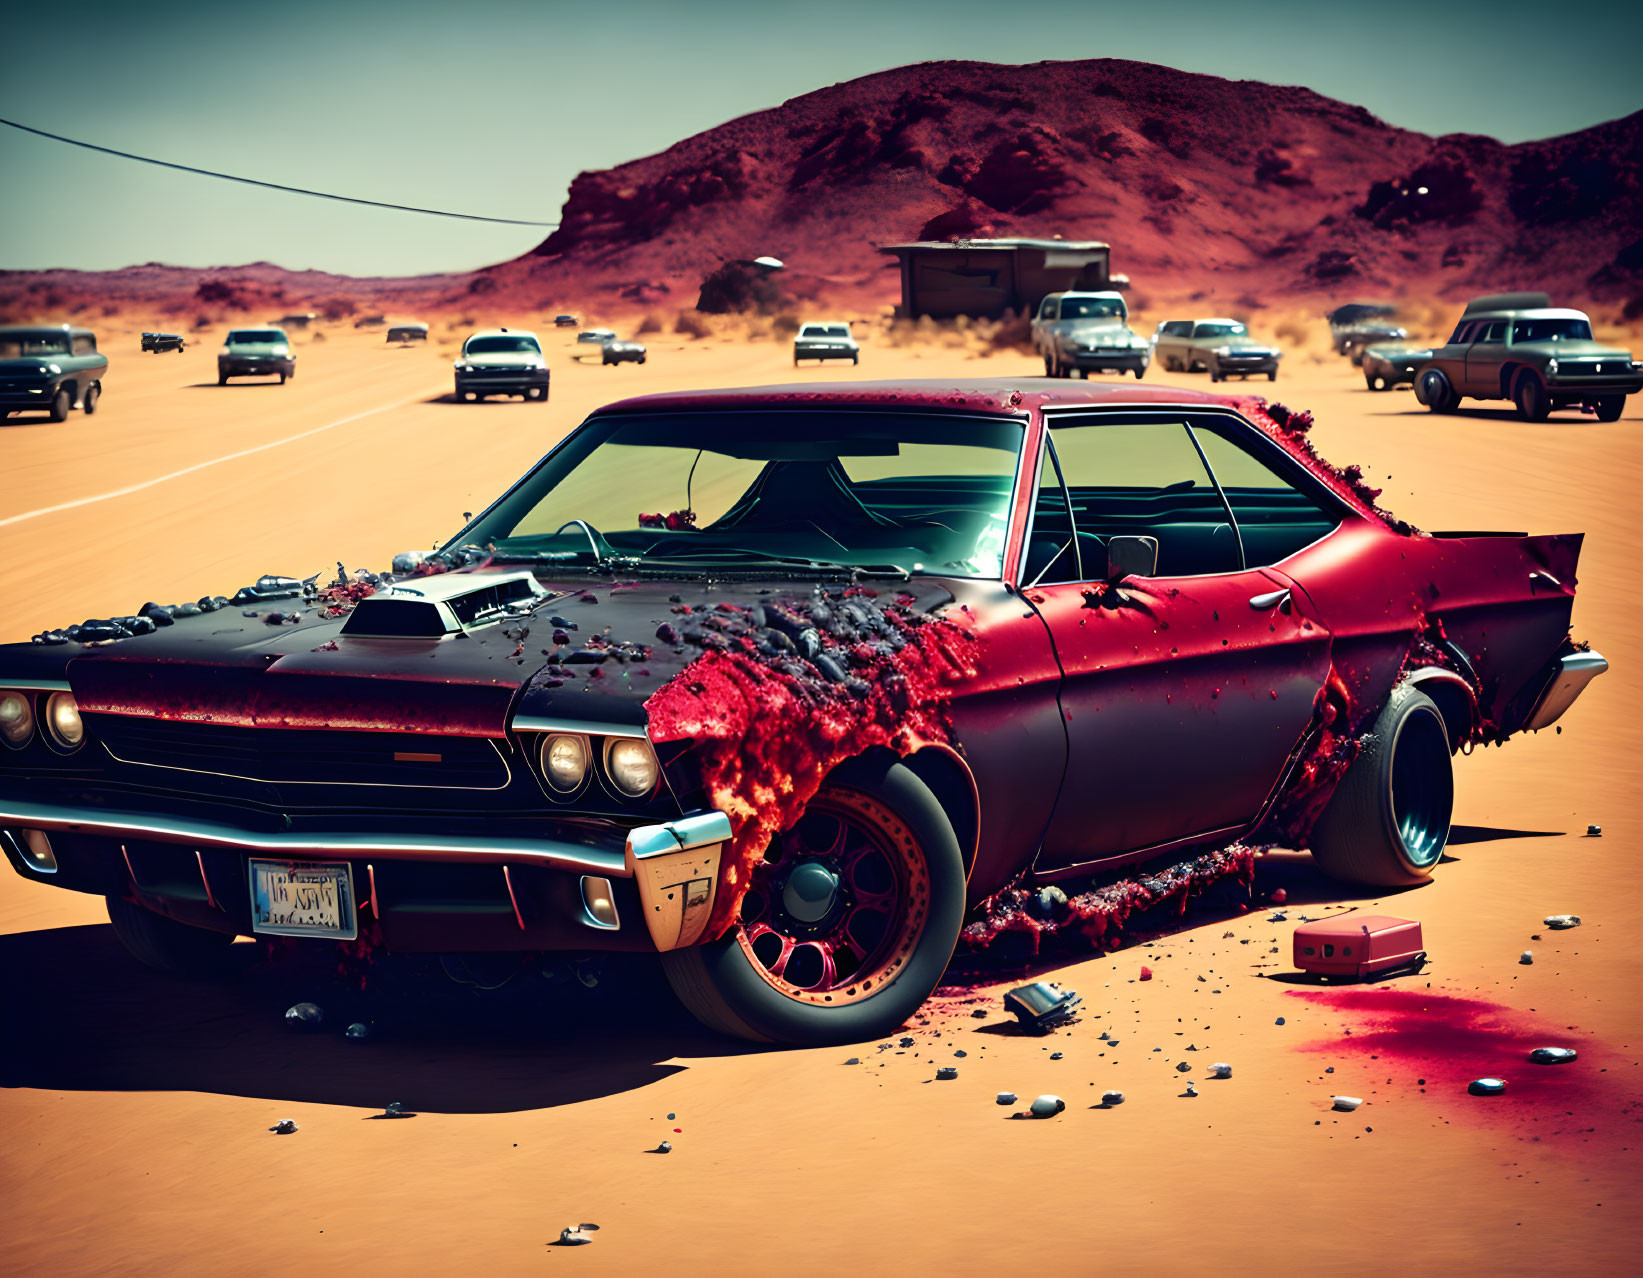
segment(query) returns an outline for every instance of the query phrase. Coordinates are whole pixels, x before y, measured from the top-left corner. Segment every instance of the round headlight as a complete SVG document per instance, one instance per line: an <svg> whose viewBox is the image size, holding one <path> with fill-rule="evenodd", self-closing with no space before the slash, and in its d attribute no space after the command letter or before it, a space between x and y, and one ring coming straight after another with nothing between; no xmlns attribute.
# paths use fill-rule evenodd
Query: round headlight
<svg viewBox="0 0 1643 1278"><path fill-rule="evenodd" d="M589 765L589 747L585 737L572 734L550 734L542 741L539 755L542 774L552 789L563 794L570 794L580 787L586 776Z"/></svg>
<svg viewBox="0 0 1643 1278"><path fill-rule="evenodd" d="M606 772L617 789L629 797L642 797L655 788L659 773L656 757L648 741L628 738L612 738L606 746L605 761Z"/></svg>
<svg viewBox="0 0 1643 1278"><path fill-rule="evenodd" d="M45 710L46 728L53 742L64 751L75 751L83 744L85 737L84 725L75 699L70 692L54 692L47 698Z"/></svg>
<svg viewBox="0 0 1643 1278"><path fill-rule="evenodd" d="M33 733L34 716L31 698L27 693L13 690L0 691L0 738L13 746L23 746Z"/></svg>

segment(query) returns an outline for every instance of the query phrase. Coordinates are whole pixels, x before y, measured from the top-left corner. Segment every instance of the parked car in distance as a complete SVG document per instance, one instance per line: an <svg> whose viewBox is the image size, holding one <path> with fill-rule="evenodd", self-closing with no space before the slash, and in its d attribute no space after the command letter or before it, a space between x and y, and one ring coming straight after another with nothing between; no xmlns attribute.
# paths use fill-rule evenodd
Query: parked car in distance
<svg viewBox="0 0 1643 1278"><path fill-rule="evenodd" d="M1245 840L1308 848L1327 874L1377 887L1419 885L1442 870L1458 750L1552 724L1606 663L1569 639L1581 536L1417 532L1381 513L1301 435L1201 391L945 380L695 390L637 397L601 408L431 557L361 597L272 576L230 598L93 622L0 648L0 853L30 882L105 896L116 933L142 962L191 975L233 962L236 934L319 948L344 940L401 953L629 951L657 955L683 1003L719 1032L784 1043L873 1042L914 1016L950 964L967 912L1016 882L1029 890Z"/></svg>
<svg viewBox="0 0 1643 1278"><path fill-rule="evenodd" d="M361 329L381 326L386 323L386 315L379 313L359 317L354 323L355 329Z"/></svg>
<svg viewBox="0 0 1643 1278"><path fill-rule="evenodd" d="M186 341L182 335L170 333L144 332L141 336L141 348L143 352L158 353L168 351L183 352Z"/></svg>
<svg viewBox="0 0 1643 1278"><path fill-rule="evenodd" d="M1233 376L1247 377L1254 374L1265 374L1269 380L1276 380L1280 353L1276 348L1253 342L1245 325L1236 319L1218 317L1193 320L1166 321L1156 333L1153 344L1153 355L1167 370L1181 372L1207 371L1214 382Z"/></svg>
<svg viewBox="0 0 1643 1278"><path fill-rule="evenodd" d="M1513 401L1524 420L1542 421L1555 409L1590 408L1602 422L1618 421L1628 396L1643 388L1643 368L1627 351L1594 341L1589 316L1578 310L1552 307L1546 293L1517 293L1482 296L1468 303L1453 334L1418 371L1415 383L1416 398L1435 413L1452 413L1464 398Z"/></svg>
<svg viewBox="0 0 1643 1278"><path fill-rule="evenodd" d="M75 406L88 415L96 412L109 360L97 350L95 334L89 329L65 324L58 326L34 325L0 326L0 416L31 410L46 411L54 422L64 421Z"/></svg>
<svg viewBox="0 0 1643 1278"><path fill-rule="evenodd" d="M611 339L602 345L602 365L613 365L625 362L646 363L647 349L643 343L629 340Z"/></svg>
<svg viewBox="0 0 1643 1278"><path fill-rule="evenodd" d="M1336 353L1347 355L1354 364L1359 363L1362 350L1368 345L1407 339L1407 330L1393 321L1397 309L1389 304L1349 303L1333 309L1327 317L1330 329L1331 341Z"/></svg>
<svg viewBox="0 0 1643 1278"><path fill-rule="evenodd" d="M550 376L538 338L533 332L501 329L477 333L467 338L454 365L455 397L459 402L469 400L481 401L492 395L518 395L527 400L546 402L549 397Z"/></svg>
<svg viewBox="0 0 1643 1278"><path fill-rule="evenodd" d="M1052 293L1043 298L1030 325L1030 339L1043 362L1046 377L1063 377L1094 372L1133 373L1138 380L1143 377L1152 359L1152 344L1129 328L1127 304L1122 294L1117 291Z"/></svg>
<svg viewBox="0 0 1643 1278"><path fill-rule="evenodd" d="M225 385L231 377L277 375L281 384L294 377L296 360L287 334L282 328L270 327L229 330L218 356L218 385Z"/></svg>
<svg viewBox="0 0 1643 1278"><path fill-rule="evenodd" d="M853 365L859 363L859 346L852 334L850 324L842 321L812 322L802 323L795 336L793 360L795 367L802 359L813 359L819 362L848 359Z"/></svg>
<svg viewBox="0 0 1643 1278"><path fill-rule="evenodd" d="M390 343L408 344L428 340L428 327L427 323L413 322L392 325L387 330L386 341Z"/></svg>
<svg viewBox="0 0 1643 1278"><path fill-rule="evenodd" d="M1419 368L1432 358L1433 348L1387 343L1367 346L1362 350L1359 365L1363 372L1367 388L1372 391L1385 391L1399 385L1412 385Z"/></svg>
<svg viewBox="0 0 1643 1278"><path fill-rule="evenodd" d="M290 329L306 329L317 317L317 313L291 313L269 321L269 327L280 327Z"/></svg>
<svg viewBox="0 0 1643 1278"><path fill-rule="evenodd" d="M593 348L601 348L609 341L617 340L617 334L609 328L589 328L578 333L576 338L577 348L574 357L579 361L586 355L594 354Z"/></svg>
<svg viewBox="0 0 1643 1278"><path fill-rule="evenodd" d="M579 322L578 317L572 314L559 314L554 317L554 325L559 328L576 327Z"/></svg>

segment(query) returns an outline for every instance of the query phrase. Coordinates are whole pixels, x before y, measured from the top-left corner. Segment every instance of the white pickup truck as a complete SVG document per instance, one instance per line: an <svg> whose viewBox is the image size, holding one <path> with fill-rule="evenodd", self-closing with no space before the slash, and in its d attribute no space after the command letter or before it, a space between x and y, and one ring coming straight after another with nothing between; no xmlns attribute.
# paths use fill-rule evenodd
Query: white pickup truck
<svg viewBox="0 0 1643 1278"><path fill-rule="evenodd" d="M1138 380L1143 377L1152 359L1150 343L1127 326L1128 312L1124 298L1119 292L1062 292L1044 297L1029 328L1033 345L1043 359L1046 376L1063 378L1093 372L1132 372Z"/></svg>

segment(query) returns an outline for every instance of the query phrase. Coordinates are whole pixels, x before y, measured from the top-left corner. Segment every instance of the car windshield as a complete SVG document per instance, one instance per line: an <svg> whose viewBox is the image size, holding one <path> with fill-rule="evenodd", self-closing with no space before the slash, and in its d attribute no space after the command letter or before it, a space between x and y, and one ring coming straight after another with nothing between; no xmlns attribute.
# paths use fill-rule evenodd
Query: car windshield
<svg viewBox="0 0 1643 1278"><path fill-rule="evenodd" d="M464 347L464 354L469 355L508 353L527 353L540 354L540 348L535 339L530 337L509 335L470 338Z"/></svg>
<svg viewBox="0 0 1643 1278"><path fill-rule="evenodd" d="M462 535L464 543L491 546L501 559L613 566L623 572L707 575L723 571L846 568L977 577L1000 576L1012 488L1024 429L1020 420L883 411L769 410L593 418Z"/></svg>
<svg viewBox="0 0 1643 1278"><path fill-rule="evenodd" d="M70 353L70 342L67 334L55 333L0 334L0 359L10 359L39 356L66 355Z"/></svg>
<svg viewBox="0 0 1643 1278"><path fill-rule="evenodd" d="M1544 318L1540 319L1514 321L1512 327L1512 343L1553 342L1565 340L1592 340L1592 333L1589 321L1583 318Z"/></svg>
<svg viewBox="0 0 1643 1278"><path fill-rule="evenodd" d="M1060 319L1075 319L1125 317L1127 313L1124 303L1117 299L1064 297L1061 302Z"/></svg>
<svg viewBox="0 0 1643 1278"><path fill-rule="evenodd" d="M800 335L804 337L816 337L847 338L850 334L847 326L843 324L811 324L804 327Z"/></svg>
<svg viewBox="0 0 1643 1278"><path fill-rule="evenodd" d="M1193 337L1216 337L1247 336L1247 330L1244 325L1233 322L1198 323L1193 330Z"/></svg>
<svg viewBox="0 0 1643 1278"><path fill-rule="evenodd" d="M237 330L229 332L226 344L249 344L286 343L288 339L283 331L272 329L262 330Z"/></svg>

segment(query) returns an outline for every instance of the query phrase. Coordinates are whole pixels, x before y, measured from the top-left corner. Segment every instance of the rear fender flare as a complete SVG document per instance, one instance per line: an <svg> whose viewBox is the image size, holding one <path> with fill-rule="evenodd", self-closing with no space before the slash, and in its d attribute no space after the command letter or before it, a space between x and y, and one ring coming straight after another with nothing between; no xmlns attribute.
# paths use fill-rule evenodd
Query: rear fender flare
<svg viewBox="0 0 1643 1278"><path fill-rule="evenodd" d="M1453 753L1472 737L1481 723L1476 690L1465 677L1444 667L1426 666L1411 670L1402 681L1424 693L1434 702L1443 718Z"/></svg>

